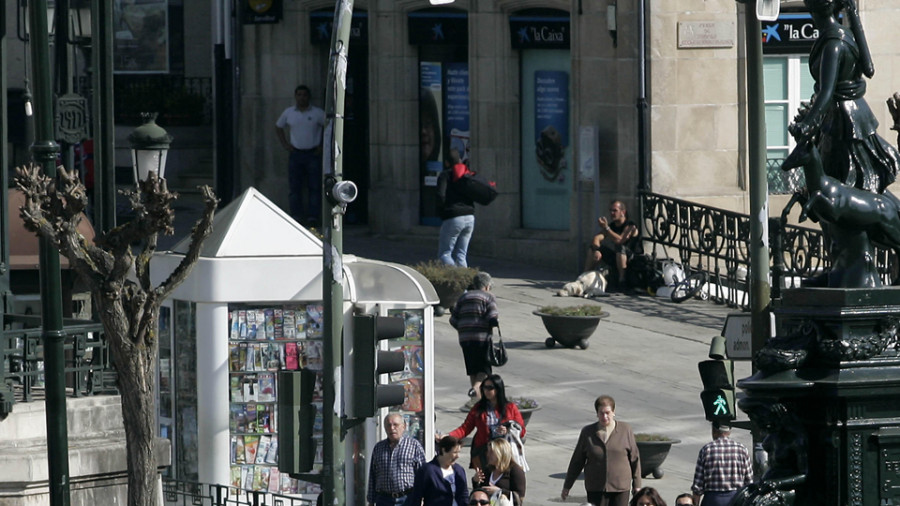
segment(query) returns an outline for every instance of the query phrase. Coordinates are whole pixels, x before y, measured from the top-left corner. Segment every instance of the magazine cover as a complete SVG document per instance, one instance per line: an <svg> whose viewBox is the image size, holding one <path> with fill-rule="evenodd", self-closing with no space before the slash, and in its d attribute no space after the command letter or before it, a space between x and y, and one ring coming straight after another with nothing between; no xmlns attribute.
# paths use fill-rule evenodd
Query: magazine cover
<svg viewBox="0 0 900 506"><path fill-rule="evenodd" d="M280 493L280 472L277 467L271 467L269 473L268 492L273 493Z"/></svg>
<svg viewBox="0 0 900 506"><path fill-rule="evenodd" d="M261 436L255 435L248 435L244 437L245 462L249 464L251 463L255 463L260 437Z"/></svg>
<svg viewBox="0 0 900 506"><path fill-rule="evenodd" d="M401 408L401 410L418 412L423 410L423 378L409 378L402 381L405 391L405 400Z"/></svg>
<svg viewBox="0 0 900 506"><path fill-rule="evenodd" d="M283 313L283 339L294 339L296 336L296 332L295 311L292 309L285 309Z"/></svg>
<svg viewBox="0 0 900 506"><path fill-rule="evenodd" d="M258 402L274 402L276 398L275 395L275 373L261 373L258 375L259 379L259 387Z"/></svg>
<svg viewBox="0 0 900 506"><path fill-rule="evenodd" d="M263 362L266 370L275 371L280 370L282 365L280 356L283 354L283 343L268 343L263 345Z"/></svg>
<svg viewBox="0 0 900 506"><path fill-rule="evenodd" d="M241 384L241 377L237 375L232 375L229 377L230 389L230 402L243 402L243 392Z"/></svg>
<svg viewBox="0 0 900 506"><path fill-rule="evenodd" d="M234 372L241 371L243 362L241 361L240 348L240 343L230 343L230 360L229 365L230 367L230 371Z"/></svg>
<svg viewBox="0 0 900 506"><path fill-rule="evenodd" d="M268 336L269 339L284 339L284 317L283 310L276 308L274 311L274 331L273 335Z"/></svg>
<svg viewBox="0 0 900 506"><path fill-rule="evenodd" d="M275 332L275 327L274 308L268 308L264 310L265 316L265 320L266 332L267 336L274 336Z"/></svg>
<svg viewBox="0 0 900 506"><path fill-rule="evenodd" d="M231 473L230 486L238 488L242 487L241 486L241 466L231 466Z"/></svg>
<svg viewBox="0 0 900 506"><path fill-rule="evenodd" d="M299 356L298 343L292 342L286 342L284 349L284 359L285 369L290 370L297 370L300 368L299 363Z"/></svg>
<svg viewBox="0 0 900 506"><path fill-rule="evenodd" d="M256 374L248 374L243 376L242 382L243 388L243 398L244 402L256 402L258 399L258 382Z"/></svg>
<svg viewBox="0 0 900 506"><path fill-rule="evenodd" d="M316 338L322 336L323 328L323 322L324 306L320 304L311 304L307 306L307 314L308 316L306 324L306 332L307 338Z"/></svg>
<svg viewBox="0 0 900 506"><path fill-rule="evenodd" d="M240 464L246 462L245 453L244 436L237 436L235 443L235 454L233 462Z"/></svg>
<svg viewBox="0 0 900 506"><path fill-rule="evenodd" d="M269 450L271 443L271 436L267 435L260 436L259 445L257 451L255 463L258 464L263 464L265 461L265 457Z"/></svg>
<svg viewBox="0 0 900 506"><path fill-rule="evenodd" d="M278 464L278 439L277 435L272 435L271 442L268 451L265 456L264 462L268 464Z"/></svg>
<svg viewBox="0 0 900 506"><path fill-rule="evenodd" d="M239 311L235 310L230 312L229 316L230 322L230 339L236 340L240 338L239 321L238 312Z"/></svg>
<svg viewBox="0 0 900 506"><path fill-rule="evenodd" d="M239 330L239 339L246 339L248 336L248 331L246 315L246 310L238 310Z"/></svg>
<svg viewBox="0 0 900 506"><path fill-rule="evenodd" d="M267 490L268 486L269 476L270 471L268 466L255 466L253 486L253 490L261 491Z"/></svg>
<svg viewBox="0 0 900 506"><path fill-rule="evenodd" d="M247 320L248 332L247 339L257 339L257 329L256 312L250 309L247 313Z"/></svg>
<svg viewBox="0 0 900 506"><path fill-rule="evenodd" d="M260 404L256 406L257 422L257 432L264 433L272 432L274 418L273 414L274 404Z"/></svg>
<svg viewBox="0 0 900 506"><path fill-rule="evenodd" d="M254 313L257 327L256 340L264 340L268 338L265 322L265 316L264 311L260 309L248 311Z"/></svg>

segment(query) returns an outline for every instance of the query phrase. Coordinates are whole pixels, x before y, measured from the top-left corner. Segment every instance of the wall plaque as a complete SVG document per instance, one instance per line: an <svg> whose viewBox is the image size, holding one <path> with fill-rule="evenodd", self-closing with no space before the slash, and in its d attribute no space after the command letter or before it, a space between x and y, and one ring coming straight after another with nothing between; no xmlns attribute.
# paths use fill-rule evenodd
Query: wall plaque
<svg viewBox="0 0 900 506"><path fill-rule="evenodd" d="M729 21L687 21L678 23L678 49L703 48L729 48L734 46L735 40L735 36L734 23Z"/></svg>

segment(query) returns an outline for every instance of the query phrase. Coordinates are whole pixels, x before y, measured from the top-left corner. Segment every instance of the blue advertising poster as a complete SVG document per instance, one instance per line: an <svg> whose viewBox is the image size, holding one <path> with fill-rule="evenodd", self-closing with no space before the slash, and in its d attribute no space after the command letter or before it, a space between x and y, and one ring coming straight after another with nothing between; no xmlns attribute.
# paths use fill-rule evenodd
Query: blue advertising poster
<svg viewBox="0 0 900 506"><path fill-rule="evenodd" d="M569 88L570 54L568 50L548 49L523 49L522 54L521 142L522 225L525 229L566 230L571 226L570 205L573 188Z"/></svg>
<svg viewBox="0 0 900 506"><path fill-rule="evenodd" d="M459 153L462 161L466 162L469 157L469 146L470 132L469 123L470 119L469 100L469 72L467 63L451 63L446 65L445 83L446 95L445 126L449 134L450 149L456 149Z"/></svg>
<svg viewBox="0 0 900 506"><path fill-rule="evenodd" d="M537 160L544 178L549 182L565 182L564 172L567 167L566 155L566 149L569 145L568 119L568 73L560 71L551 71L541 70L534 73L534 94L535 136Z"/></svg>
<svg viewBox="0 0 900 506"><path fill-rule="evenodd" d="M442 159L441 142L443 137L442 132L442 74L440 62L420 62L420 162L424 169L425 186L436 186L437 176L442 170Z"/></svg>

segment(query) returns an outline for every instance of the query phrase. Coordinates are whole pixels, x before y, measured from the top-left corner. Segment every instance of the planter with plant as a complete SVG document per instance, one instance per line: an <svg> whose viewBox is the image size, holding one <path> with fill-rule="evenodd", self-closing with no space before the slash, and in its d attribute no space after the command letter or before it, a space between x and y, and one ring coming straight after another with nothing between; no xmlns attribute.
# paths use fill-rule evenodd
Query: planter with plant
<svg viewBox="0 0 900 506"><path fill-rule="evenodd" d="M585 350L588 346L588 339L595 331L601 319L607 317L608 313L602 310L599 305L589 304L578 306L544 306L532 312L536 315L540 316L544 325L550 336L545 341L546 347L552 347L557 343L570 348L577 346Z"/></svg>
<svg viewBox="0 0 900 506"><path fill-rule="evenodd" d="M664 473L661 466L667 456L672 445L681 442L677 439L673 439L663 435L658 434L638 433L635 438L639 451L642 477L646 477L652 474L654 478L659 479L663 477Z"/></svg>
<svg viewBox="0 0 900 506"><path fill-rule="evenodd" d="M433 260L426 262L420 262L412 267L421 274L434 286L440 300L440 306L449 309L453 307L458 299L471 283L478 270L473 268L447 265L437 260Z"/></svg>

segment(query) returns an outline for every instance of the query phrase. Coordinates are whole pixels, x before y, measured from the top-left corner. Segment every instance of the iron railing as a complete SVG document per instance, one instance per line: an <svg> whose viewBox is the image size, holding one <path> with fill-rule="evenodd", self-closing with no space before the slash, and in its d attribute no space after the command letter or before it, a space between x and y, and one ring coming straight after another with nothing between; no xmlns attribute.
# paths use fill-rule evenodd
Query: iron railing
<svg viewBox="0 0 900 506"><path fill-rule="evenodd" d="M750 263L748 245L750 234L750 216L732 211L707 206L654 193L647 192L640 195L643 220L642 234L646 252L655 258L671 258L692 269L705 271L709 277L708 293L712 299L732 307L749 308ZM832 265L825 239L820 230L787 224L787 214L797 202L797 197L791 199L779 218L768 219L772 297L778 298L782 288L799 287L801 283L826 273ZM876 247L877 266L883 283L890 286L897 279L898 257L894 251Z"/></svg>
<svg viewBox="0 0 900 506"><path fill-rule="evenodd" d="M166 506L291 506L312 506L316 501L280 494L267 492L243 490L223 485L199 483L169 479L163 479L163 498Z"/></svg>
<svg viewBox="0 0 900 506"><path fill-rule="evenodd" d="M0 335L0 411L10 413L14 402L31 402L44 396L44 377L41 317L5 314L3 318L3 325ZM74 397L112 393L117 393L115 372L110 359L110 351L103 335L103 326L99 323L80 321L67 321L64 331L66 335L64 346L67 395Z"/></svg>

